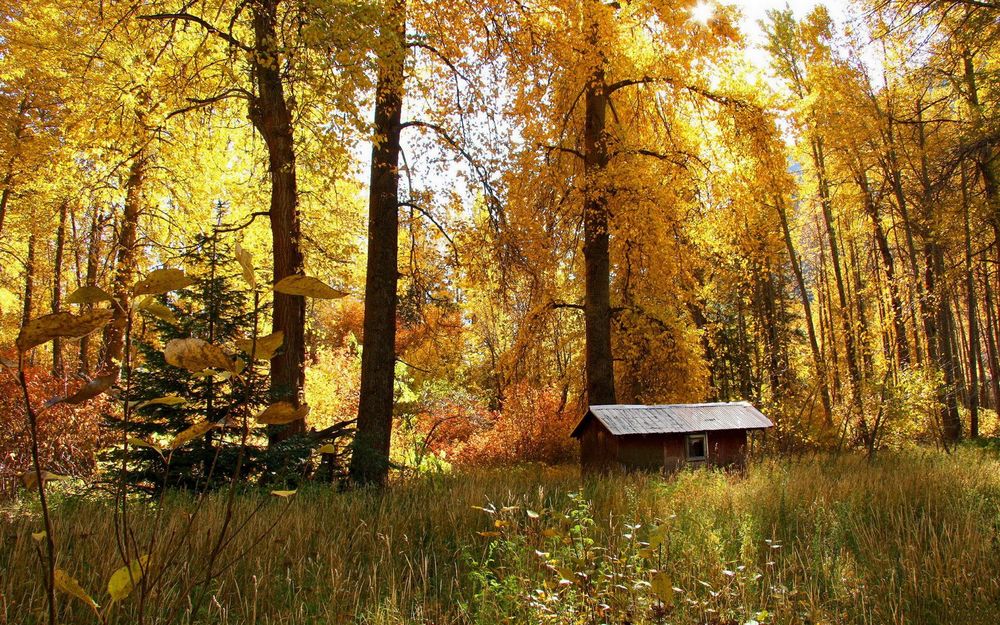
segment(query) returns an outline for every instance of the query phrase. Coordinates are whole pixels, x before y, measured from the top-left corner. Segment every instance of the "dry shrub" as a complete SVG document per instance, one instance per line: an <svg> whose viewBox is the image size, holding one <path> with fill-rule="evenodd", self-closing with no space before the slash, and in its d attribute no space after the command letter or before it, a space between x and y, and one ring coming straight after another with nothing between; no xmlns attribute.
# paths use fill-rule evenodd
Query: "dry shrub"
<svg viewBox="0 0 1000 625"><path fill-rule="evenodd" d="M431 447L434 452L444 452L449 461L463 465L496 465L523 462L539 462L552 464L573 459L577 451L576 442L569 436L580 415L566 405L565 397L558 390L550 388L536 389L525 384L509 388L503 408L498 411L479 411L469 406L448 405L444 418L424 422L438 424L434 431L435 441Z"/></svg>
<svg viewBox="0 0 1000 625"><path fill-rule="evenodd" d="M92 474L96 466L96 452L110 443L110 432L102 426L102 415L107 407L106 400L99 398L80 406L61 404L40 411L38 419L39 451L42 468L60 474L83 477ZM11 371L5 371L0 376L0 497L9 495L16 489L19 475L31 469L31 442L21 388ZM64 380L54 377L43 368L28 366L25 372L31 400L37 411L50 398L69 394L83 384L82 380Z"/></svg>

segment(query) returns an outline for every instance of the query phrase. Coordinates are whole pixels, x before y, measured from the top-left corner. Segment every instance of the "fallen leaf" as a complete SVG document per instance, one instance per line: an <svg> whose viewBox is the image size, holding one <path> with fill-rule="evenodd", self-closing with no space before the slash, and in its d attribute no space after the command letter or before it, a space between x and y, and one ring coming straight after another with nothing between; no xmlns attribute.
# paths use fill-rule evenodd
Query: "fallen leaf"
<svg viewBox="0 0 1000 625"><path fill-rule="evenodd" d="M54 572L54 584L57 589L63 592L79 599L96 611L98 610L99 606L80 585L76 580L62 569L56 569Z"/></svg>

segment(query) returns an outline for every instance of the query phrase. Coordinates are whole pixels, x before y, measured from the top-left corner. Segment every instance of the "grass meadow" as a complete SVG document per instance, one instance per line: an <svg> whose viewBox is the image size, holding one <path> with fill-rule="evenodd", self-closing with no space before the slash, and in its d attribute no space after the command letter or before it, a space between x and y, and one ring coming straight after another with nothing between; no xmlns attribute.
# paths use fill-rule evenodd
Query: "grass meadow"
<svg viewBox="0 0 1000 625"><path fill-rule="evenodd" d="M964 447L952 455L920 450L881 456L871 463L853 455L788 458L753 463L744 473L693 471L666 478L633 473L581 481L578 468L530 466L426 475L396 484L385 491L338 492L319 486L303 488L288 499L247 492L238 496L228 526L234 528L206 584L196 584L226 515L225 492L199 501L176 494L157 507L137 502L129 508L129 527L139 545L153 532L160 537L133 595L110 606L106 583L123 562L115 549L116 519L109 502L93 495L64 494L55 498L54 517L59 563L101 606L97 612L65 592L58 595L62 623L369 624L532 623L856 623L861 624L996 623L1000 612L1000 463L992 451ZM30 503L7 503L0 521L0 624L45 622L45 596L33 534L41 524Z"/></svg>

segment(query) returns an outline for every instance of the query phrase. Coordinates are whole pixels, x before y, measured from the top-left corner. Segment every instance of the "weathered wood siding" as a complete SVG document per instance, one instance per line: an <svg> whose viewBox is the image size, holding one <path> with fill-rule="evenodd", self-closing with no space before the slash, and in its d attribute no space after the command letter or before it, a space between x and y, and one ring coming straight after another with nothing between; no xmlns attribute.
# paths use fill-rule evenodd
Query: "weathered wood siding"
<svg viewBox="0 0 1000 625"><path fill-rule="evenodd" d="M676 471L689 463L687 456L687 434L660 434L613 436L597 419L591 418L585 425L580 437L582 469L586 472L619 469L631 470ZM747 432L743 430L707 431L708 452L706 460L691 462L698 465L727 466L743 464L747 448Z"/></svg>

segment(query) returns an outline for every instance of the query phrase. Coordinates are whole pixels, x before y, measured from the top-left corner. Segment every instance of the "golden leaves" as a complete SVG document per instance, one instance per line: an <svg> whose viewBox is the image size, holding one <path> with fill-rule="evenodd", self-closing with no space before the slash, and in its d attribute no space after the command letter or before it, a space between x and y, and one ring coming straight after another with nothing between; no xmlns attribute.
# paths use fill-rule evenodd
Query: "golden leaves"
<svg viewBox="0 0 1000 625"><path fill-rule="evenodd" d="M173 325L179 325L179 321L175 314L168 307L161 303L156 301L153 296L148 296L138 304L137 309L148 313L157 318Z"/></svg>
<svg viewBox="0 0 1000 625"><path fill-rule="evenodd" d="M109 579L107 588L112 600L116 602L127 598L132 591L135 585L142 579L144 572L148 567L149 555L144 555L125 566L124 566L115 571Z"/></svg>
<svg viewBox="0 0 1000 625"><path fill-rule="evenodd" d="M255 343L249 339L237 341L237 347L245 353L250 354L252 348L254 352L253 356L255 360L270 360L278 349L282 346L284 339L284 335L282 331L278 331L269 335L257 338Z"/></svg>
<svg viewBox="0 0 1000 625"><path fill-rule="evenodd" d="M74 315L68 312L60 312L42 316L31 320L20 329L16 342L19 351L24 352L44 343L56 338L79 338L87 335L108 323L112 316L112 310L97 310Z"/></svg>
<svg viewBox="0 0 1000 625"><path fill-rule="evenodd" d="M45 409L61 403L75 405L80 404L103 393L112 387L119 377L116 371L111 373L99 376L91 380L71 395L63 397L58 397L48 400L44 405Z"/></svg>
<svg viewBox="0 0 1000 625"><path fill-rule="evenodd" d="M83 286L77 289L66 298L66 302L70 304L91 304L103 301L113 301L113 297L101 288L94 286Z"/></svg>
<svg viewBox="0 0 1000 625"><path fill-rule="evenodd" d="M304 296L322 299L338 299L346 296L346 293L335 289L329 286L323 282L313 277L299 274L294 274L281 279L273 287L275 292L291 295Z"/></svg>
<svg viewBox="0 0 1000 625"><path fill-rule="evenodd" d="M84 602L96 612L100 606L89 595L76 580L62 569L55 569L54 574L54 584L56 589L72 596Z"/></svg>
<svg viewBox="0 0 1000 625"><path fill-rule="evenodd" d="M185 339L174 339L168 342L163 351L165 361L169 364L196 373L212 368L232 372L236 371L235 363L218 347L198 338L187 338Z"/></svg>
<svg viewBox="0 0 1000 625"><path fill-rule="evenodd" d="M256 420L259 424L274 425L283 425L304 418L308 415L310 408L306 404L296 407L289 402L281 401L268 406L264 411L257 415Z"/></svg>
<svg viewBox="0 0 1000 625"><path fill-rule="evenodd" d="M219 425L211 421L202 421L184 430L176 435L166 446L167 449L174 450L204 435L209 431ZM152 444L144 445L155 449Z"/></svg>
<svg viewBox="0 0 1000 625"><path fill-rule="evenodd" d="M135 296L146 295L156 295L165 293L175 290L182 289L194 284L195 280L185 275L184 270L165 268L156 270L148 274L146 278L136 283L133 288L133 292Z"/></svg>
<svg viewBox="0 0 1000 625"><path fill-rule="evenodd" d="M238 243L235 246L235 258L240 266L245 280L251 288L256 287L256 277L254 271L254 265L252 255L248 252Z"/></svg>

